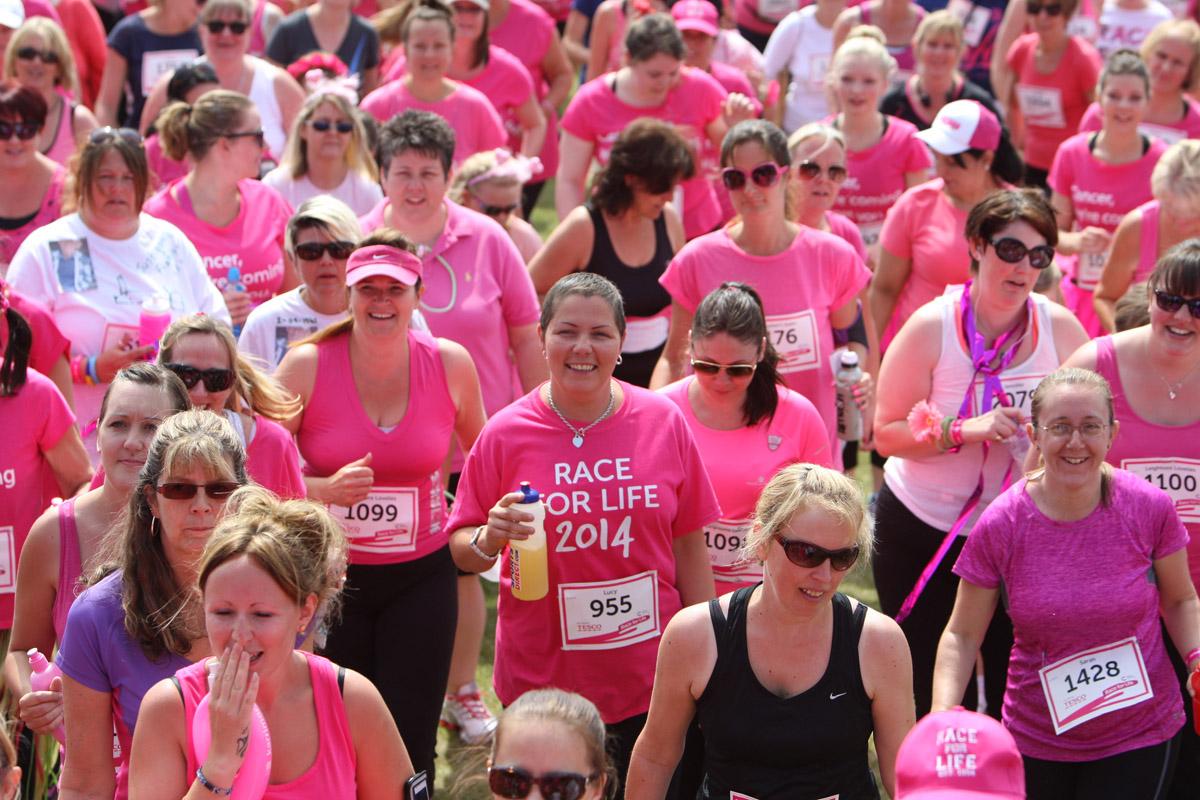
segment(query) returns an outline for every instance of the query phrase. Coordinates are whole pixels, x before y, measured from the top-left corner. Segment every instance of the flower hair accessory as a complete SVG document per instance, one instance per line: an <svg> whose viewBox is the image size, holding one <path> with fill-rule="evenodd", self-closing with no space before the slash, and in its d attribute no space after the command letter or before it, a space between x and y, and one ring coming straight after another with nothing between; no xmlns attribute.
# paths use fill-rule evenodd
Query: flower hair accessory
<svg viewBox="0 0 1200 800"><path fill-rule="evenodd" d="M349 73L349 69L345 63L334 54L318 51L314 51L302 57L291 64L287 68L288 73L297 81L301 81L303 76L312 69L320 69L331 75L338 76L344 76Z"/></svg>
<svg viewBox="0 0 1200 800"><path fill-rule="evenodd" d="M359 100L358 91L360 80L358 75L353 75L334 77L329 77L324 69L319 67L314 67L304 73L304 86L307 93L311 98L323 95L333 95L341 97L351 105L356 106Z"/></svg>
<svg viewBox="0 0 1200 800"><path fill-rule="evenodd" d="M535 157L530 158L523 155L514 155L506 149L500 148L493 151L495 162L493 166L481 174L469 180L467 185L472 186L489 180L503 178L513 178L523 185L543 172L543 165L539 158Z"/></svg>
<svg viewBox="0 0 1200 800"><path fill-rule="evenodd" d="M907 417L907 422L917 442L937 442L943 435L942 425L945 416L926 400L920 400L913 406Z"/></svg>
<svg viewBox="0 0 1200 800"><path fill-rule="evenodd" d="M10 303L8 295L8 285L3 278L0 278L0 314L6 312L10 306Z"/></svg>

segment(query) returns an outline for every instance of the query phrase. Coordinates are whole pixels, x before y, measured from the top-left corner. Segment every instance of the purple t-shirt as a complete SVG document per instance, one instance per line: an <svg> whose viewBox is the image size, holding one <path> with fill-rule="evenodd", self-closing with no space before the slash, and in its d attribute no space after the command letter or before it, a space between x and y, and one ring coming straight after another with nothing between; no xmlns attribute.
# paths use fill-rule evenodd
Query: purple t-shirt
<svg viewBox="0 0 1200 800"><path fill-rule="evenodd" d="M122 571L116 571L89 588L77 598L70 610L66 628L56 661L66 676L95 691L111 693L116 732L121 748L115 800L124 800L128 795L128 762L133 732L142 699L153 685L191 663L187 658L169 653L151 662L138 643L131 639L125 628L122 604Z"/></svg>
<svg viewBox="0 0 1200 800"><path fill-rule="evenodd" d="M1152 571L1154 562L1183 548L1189 539L1168 495L1129 472L1114 468L1107 505L1101 504L1086 519L1062 523L1046 518L1027 493L1024 479L992 501L973 529L953 570L959 577L985 588L1002 588L1015 631L1002 717L1023 755L1048 760L1074 762L1095 760L1166 741L1182 727L1184 716L1178 683L1165 651L1158 608L1159 594ZM1135 635L1153 696L1135 705L1113 710L1056 735L1038 670L1087 649L1111 644Z"/></svg>

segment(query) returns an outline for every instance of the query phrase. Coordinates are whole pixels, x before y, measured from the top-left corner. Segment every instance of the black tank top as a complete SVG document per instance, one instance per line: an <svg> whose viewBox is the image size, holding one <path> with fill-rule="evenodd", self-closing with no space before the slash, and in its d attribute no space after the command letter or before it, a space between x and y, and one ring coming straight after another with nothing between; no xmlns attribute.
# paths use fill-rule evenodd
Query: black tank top
<svg viewBox="0 0 1200 800"><path fill-rule="evenodd" d="M616 253L601 211L589 203L586 206L594 228L594 242L591 255L584 270L609 278L621 292L627 317L654 317L671 305L671 296L659 282L674 253L666 228L665 214L654 221L655 249L650 261L641 266L631 267L620 260ZM614 373L617 378L644 387L648 386L651 374L662 350L662 345L646 351L622 354L623 363L617 366Z"/></svg>
<svg viewBox="0 0 1200 800"><path fill-rule="evenodd" d="M707 774L699 797L709 800L727 800L732 790L760 800L815 800L836 796L841 800L878 800L879 795L868 765L868 739L874 730L871 703L863 688L857 647L867 609L862 603L852 610L850 600L839 592L833 596L833 630L830 658L825 672L813 687L788 699L778 697L760 684L750 667L746 636L747 606L754 587L745 587L732 594L727 620L716 598L710 602L710 612L718 649L717 661L706 688L697 704L699 721L705 740Z"/></svg>

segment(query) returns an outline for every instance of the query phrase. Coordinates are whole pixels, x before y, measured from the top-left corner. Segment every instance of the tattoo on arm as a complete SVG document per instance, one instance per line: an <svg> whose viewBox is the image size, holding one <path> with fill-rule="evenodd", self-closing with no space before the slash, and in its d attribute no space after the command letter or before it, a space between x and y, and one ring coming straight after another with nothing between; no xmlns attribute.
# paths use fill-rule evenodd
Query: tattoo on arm
<svg viewBox="0 0 1200 800"><path fill-rule="evenodd" d="M237 752L239 757L244 757L248 746L249 734L249 729L245 728L237 740Z"/></svg>

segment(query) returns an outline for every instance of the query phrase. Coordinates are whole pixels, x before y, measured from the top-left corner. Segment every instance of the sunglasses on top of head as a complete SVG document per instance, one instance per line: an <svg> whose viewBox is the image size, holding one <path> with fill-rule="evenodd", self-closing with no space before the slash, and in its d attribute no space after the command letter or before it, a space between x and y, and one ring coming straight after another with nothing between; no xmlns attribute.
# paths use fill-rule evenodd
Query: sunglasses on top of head
<svg viewBox="0 0 1200 800"><path fill-rule="evenodd" d="M53 65L58 64L60 60L58 54L52 50L40 50L31 46L26 46L17 49L15 54L17 59L27 61L39 60L48 65Z"/></svg>
<svg viewBox="0 0 1200 800"><path fill-rule="evenodd" d="M205 23L205 26L210 33L214 35L218 35L222 33L227 29L234 35L243 35L249 27L247 22L239 21L212 20Z"/></svg>
<svg viewBox="0 0 1200 800"><path fill-rule="evenodd" d="M181 482L169 482L156 486L156 492L166 498L176 500L192 500L200 490L204 491L205 496L211 499L226 499L242 485L233 481L215 481L203 485Z"/></svg>
<svg viewBox="0 0 1200 800"><path fill-rule="evenodd" d="M747 181L751 181L760 188L769 188L777 183L781 175L787 171L787 167L782 167L772 161L768 161L754 167L749 172L733 167L723 168L721 175L724 186L731 191L743 190L747 186Z"/></svg>
<svg viewBox="0 0 1200 800"><path fill-rule="evenodd" d="M587 776L569 772L549 772L537 777L525 769L514 766L493 766L488 769L488 781L490 790L498 796L512 800L520 800L527 798L536 784L544 800L577 800L583 796L589 782L596 780L598 775Z"/></svg>
<svg viewBox="0 0 1200 800"><path fill-rule="evenodd" d="M850 569L859 557L860 549L857 545L842 549L830 550L811 543L796 539L787 539L778 533L774 538L782 547L788 560L798 566L806 568L816 568L829 559L832 569L841 572Z"/></svg>
<svg viewBox="0 0 1200 800"><path fill-rule="evenodd" d="M990 242L997 256L1003 261L1010 264L1017 264L1028 255L1030 264L1034 269L1043 270L1050 266L1054 257L1054 249L1048 245L1040 245L1030 248L1016 238L1004 237Z"/></svg>
<svg viewBox="0 0 1200 800"><path fill-rule="evenodd" d="M1154 290L1155 304L1162 310L1168 313L1175 313L1186 304L1192 317L1200 320L1200 297L1188 298L1161 290Z"/></svg>
<svg viewBox="0 0 1200 800"><path fill-rule="evenodd" d="M20 122L0 121L0 141L7 141L15 134L18 139L22 141L27 141L35 137L40 129L40 127L34 123L25 121Z"/></svg>
<svg viewBox="0 0 1200 800"><path fill-rule="evenodd" d="M213 368L203 370L192 366L178 363L168 363L164 366L179 377L187 389L191 390L202 381L205 389L209 392L219 392L230 388L233 383L233 370Z"/></svg>

